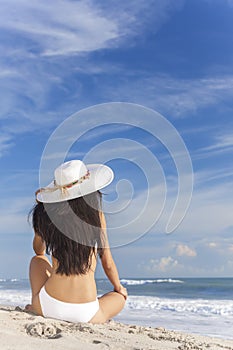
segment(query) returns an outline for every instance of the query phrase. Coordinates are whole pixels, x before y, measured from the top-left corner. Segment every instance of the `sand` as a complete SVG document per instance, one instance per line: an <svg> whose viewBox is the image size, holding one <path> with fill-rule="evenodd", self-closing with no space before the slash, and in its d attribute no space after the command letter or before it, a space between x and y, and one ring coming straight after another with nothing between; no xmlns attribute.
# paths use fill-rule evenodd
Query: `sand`
<svg viewBox="0 0 233 350"><path fill-rule="evenodd" d="M118 350L168 350L172 349L183 350L194 349L199 350L203 349L216 350L233 350L233 340L227 340L194 335L167 330L162 327L156 328L133 325L123 324L112 320L105 324L98 325L94 325L86 323L72 323L50 319L46 319L40 316L36 316L31 313L23 311L20 307L0 306L0 344L1 350L36 350L40 349L49 350L74 350L88 350L99 349L103 350L107 349Z"/></svg>

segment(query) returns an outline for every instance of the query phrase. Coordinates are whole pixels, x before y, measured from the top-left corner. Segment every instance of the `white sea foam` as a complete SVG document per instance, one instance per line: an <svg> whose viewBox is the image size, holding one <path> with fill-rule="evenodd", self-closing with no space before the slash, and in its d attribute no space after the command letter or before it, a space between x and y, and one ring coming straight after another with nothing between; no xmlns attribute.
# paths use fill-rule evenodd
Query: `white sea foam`
<svg viewBox="0 0 233 350"><path fill-rule="evenodd" d="M147 311L152 313L161 312L169 314L171 311L174 315L175 313L182 314L195 314L203 316L220 315L225 316L229 316L233 317L233 300L221 300L191 299L177 299L161 298L150 296L132 296L130 295L127 300L126 304L125 309L129 311L136 310L143 312L147 312ZM0 304L22 305L29 302L31 294L29 290L14 290L0 290Z"/></svg>
<svg viewBox="0 0 233 350"><path fill-rule="evenodd" d="M1 279L0 277L0 282L18 282L22 280L15 278L8 279L2 278Z"/></svg>
<svg viewBox="0 0 233 350"><path fill-rule="evenodd" d="M129 310L140 310L142 313L146 311L157 312L161 311L166 314L170 312L181 314L197 314L202 316L219 315L233 317L233 299L224 300L216 299L207 299L163 298L152 296L142 296L130 295L127 300L125 309ZM30 289L23 289L19 290L15 289L0 289L0 304L17 304L21 305L29 302L31 294ZM135 283L140 282L137 284L148 283L158 283L154 280L120 280L122 281Z"/></svg>
<svg viewBox="0 0 233 350"><path fill-rule="evenodd" d="M150 296L138 296L130 295L123 310L115 319L120 322L151 326L162 326L166 328L188 332L229 338L233 339L231 328L233 321L233 300L217 300L195 299L177 299L161 298ZM29 289L18 290L10 289L0 290L0 304L5 305L24 306L30 302L31 294Z"/></svg>
<svg viewBox="0 0 233 350"><path fill-rule="evenodd" d="M168 278L170 279L152 279L154 280L146 279L139 280L127 279L121 279L121 283L127 285L143 285L147 284L162 283L185 283L181 280L172 279Z"/></svg>
<svg viewBox="0 0 233 350"><path fill-rule="evenodd" d="M30 303L31 294L30 290L16 290L8 289L10 290L5 289L7 290L1 290L0 293L0 304L5 305L21 306L25 306L26 304Z"/></svg>
<svg viewBox="0 0 233 350"><path fill-rule="evenodd" d="M125 307L123 310L115 319L121 322L156 327L161 326L169 329L218 337L233 339L232 331L233 317L233 300L208 300L170 299L164 299L155 297L135 296L129 296Z"/></svg>
<svg viewBox="0 0 233 350"><path fill-rule="evenodd" d="M127 309L132 310L150 310L153 312L159 311L168 312L188 314L196 314L204 316L213 315L220 315L233 316L233 300L221 300L191 299L168 299L155 297L135 296L129 296L126 306Z"/></svg>

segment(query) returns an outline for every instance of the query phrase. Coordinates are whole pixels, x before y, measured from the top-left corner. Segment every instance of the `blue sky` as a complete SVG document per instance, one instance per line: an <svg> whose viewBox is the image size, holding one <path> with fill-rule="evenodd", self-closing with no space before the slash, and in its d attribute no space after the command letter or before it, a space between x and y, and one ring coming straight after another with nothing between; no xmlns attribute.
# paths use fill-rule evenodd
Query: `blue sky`
<svg viewBox="0 0 233 350"><path fill-rule="evenodd" d="M32 230L27 221L27 215L34 202L34 192L38 187L40 162L44 148L53 131L72 114L96 104L122 101L141 105L159 112L174 126L183 139L192 159L194 178L194 189L191 203L187 214L179 227L170 235L165 234L163 217L149 232L139 239L142 228L131 226L131 232L119 228L118 237L129 237L133 234L137 239L112 250L122 277L151 276L232 276L233 266L233 167L232 159L233 141L233 48L232 44L233 22L233 0L157 0L120 2L113 0L106 2L60 0L50 1L2 0L0 17L0 97L0 171L1 177L0 200L0 277L26 277L31 251ZM131 194L130 182L134 187L134 200L137 205L145 200L146 178L133 162L139 154L137 141L156 156L168 182L167 213L174 202L177 185L174 166L167 151L160 142L144 131L123 125L114 125L109 115L109 125L96 128L83 136L79 143L72 145L68 158L82 157L96 146L99 160L103 154L116 159L108 159L116 174L115 183L107 190L110 200L118 198L118 205L122 206ZM150 193L155 193L155 204L145 213L144 222L149 221L162 200L158 195L155 184ZM119 210L119 213L108 217L109 224L127 219ZM111 150L111 140L119 138L129 141L124 145ZM121 182L121 196L117 197L115 187L118 181L125 178L129 181ZM118 159L128 154L131 161ZM99 268L98 275L102 275Z"/></svg>

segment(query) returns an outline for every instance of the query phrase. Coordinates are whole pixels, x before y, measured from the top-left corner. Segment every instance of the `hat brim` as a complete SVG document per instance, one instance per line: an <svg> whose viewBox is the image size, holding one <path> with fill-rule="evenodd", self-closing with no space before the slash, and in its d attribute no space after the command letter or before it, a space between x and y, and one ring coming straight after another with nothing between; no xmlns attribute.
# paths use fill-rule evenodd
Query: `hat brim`
<svg viewBox="0 0 233 350"><path fill-rule="evenodd" d="M71 187L66 189L63 194L60 189L54 189L54 182L52 182L46 187L48 191L42 191L37 194L36 198L39 202L48 203L62 202L65 201L81 197L94 192L103 188L109 185L113 181L114 175L112 169L105 165L101 164L88 164L86 166L90 173L90 176L81 183L74 185Z"/></svg>

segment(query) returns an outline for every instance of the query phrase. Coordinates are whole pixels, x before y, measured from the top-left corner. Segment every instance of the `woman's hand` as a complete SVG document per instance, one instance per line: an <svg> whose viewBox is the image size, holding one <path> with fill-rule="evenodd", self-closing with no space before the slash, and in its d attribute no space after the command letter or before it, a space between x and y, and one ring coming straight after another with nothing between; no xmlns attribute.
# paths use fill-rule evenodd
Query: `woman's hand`
<svg viewBox="0 0 233 350"><path fill-rule="evenodd" d="M128 296L127 290L123 285L122 287L121 283L119 287L114 289L114 291L124 296L125 300L126 300Z"/></svg>

